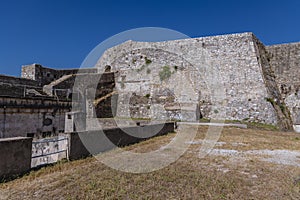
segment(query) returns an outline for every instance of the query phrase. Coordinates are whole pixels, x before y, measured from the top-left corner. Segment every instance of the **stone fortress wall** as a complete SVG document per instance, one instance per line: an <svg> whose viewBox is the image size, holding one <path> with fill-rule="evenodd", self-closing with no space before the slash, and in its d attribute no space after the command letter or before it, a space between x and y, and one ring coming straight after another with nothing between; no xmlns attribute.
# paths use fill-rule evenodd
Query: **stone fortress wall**
<svg viewBox="0 0 300 200"><path fill-rule="evenodd" d="M107 50L98 62L96 68L59 70L47 68L37 64L22 66L22 78L0 75L0 146L4 148L3 152L7 152L8 148L13 148L11 154L3 155L4 161L0 169L7 169L7 165L12 166L14 170L1 170L0 177L4 177L19 174L29 170L31 157L36 153L55 149L61 151L59 143L50 144L48 139L53 139L68 135L69 147L69 159L75 159L89 155L79 139L79 134L94 134L99 122L110 128L106 130L107 136L118 145L127 144L137 142L137 138L124 134L123 129L110 127L116 125L116 121L123 120L125 126L135 126L127 128L139 133L151 132L156 125L144 126L149 120L128 121L128 117L190 121L197 121L201 118L239 120L272 124L276 124L283 130L291 130L293 124L300 124L300 76L298 72L300 67L300 43L296 43L268 46L263 45L252 33L241 33L226 35L151 43L129 41ZM85 131L81 133L77 131L72 120L76 115L87 117L86 122L82 123ZM174 123L166 123L163 134L174 130ZM33 137L34 146L31 138L8 138L18 136ZM70 112L74 104L79 109L74 112ZM75 80L81 80L78 86L74 87ZM63 133L71 124L70 133ZM78 96L75 102L71 101L73 96ZM36 141L44 141L43 146ZM120 117L115 120L114 116Z"/></svg>
<svg viewBox="0 0 300 200"><path fill-rule="evenodd" d="M64 131L64 127L65 113L70 111L71 107L71 102L66 99L58 99L47 95L43 91L41 80L29 79L26 77L14 77L1 75L0 78L0 138L17 137L17 136L26 137L28 136L38 138L56 135ZM23 67L23 70L30 71L25 69L31 69L38 68L38 65L35 64L27 67Z"/></svg>
<svg viewBox="0 0 300 200"><path fill-rule="evenodd" d="M300 75L299 71L300 67L300 42L294 43L277 45L267 46L266 48L269 54L271 66L273 67L276 79L276 82L284 100L287 106L291 112L291 115L295 124L300 124Z"/></svg>
<svg viewBox="0 0 300 200"><path fill-rule="evenodd" d="M37 81L32 80L25 78L14 77L12 76L0 75L0 83L2 84L6 83L4 84L20 85L25 86L29 86L38 87L38 85L39 85Z"/></svg>
<svg viewBox="0 0 300 200"><path fill-rule="evenodd" d="M109 66L116 72L116 87L119 94L120 103L118 107L117 116L125 116L132 115L138 117L152 118L158 115L168 118L183 120L196 121L201 117L206 118L214 118L218 112L224 112L227 120L241 120L279 125L283 129L291 129L292 123L297 123L294 116L299 115L295 108L299 105L288 105L286 110L286 102L278 84L281 76L276 69L281 64L275 60L282 58L270 59L269 53L273 47L266 47L251 33L242 33L208 37L160 42L139 42L129 41L114 47L106 51L99 60L97 65L99 72L103 71L105 66ZM290 54L294 61L292 69L296 70L299 68L297 51L293 50L294 55ZM294 70L288 70L283 77L288 77ZM159 104L158 109L150 107L155 103ZM127 101L129 105L120 104ZM295 80L290 84L295 85ZM285 56L285 53L280 53Z"/></svg>
<svg viewBox="0 0 300 200"><path fill-rule="evenodd" d="M239 33L226 35L160 42L139 42L129 41L109 49L102 55L95 68L58 70L44 67L38 64L22 66L22 78L0 75L0 137L23 136L35 133L37 137L49 134L57 134L64 131L65 114L71 110L71 100L78 92L72 90L76 78L80 79L83 84L79 100L84 101L80 109L90 118L96 117L147 118L163 120L197 121L201 118L216 119L239 120L279 125L282 130L290 130L293 124L300 124L299 110L300 106L299 82L298 76L300 43L269 46L265 46L251 33ZM85 95L89 93L95 93L95 99L90 99Z"/></svg>
<svg viewBox="0 0 300 200"><path fill-rule="evenodd" d="M41 87L40 89L39 84L37 81L31 80L24 78L13 77L11 76L0 75L0 94L1 96L18 97L26 95L26 90L33 89L38 91L41 92Z"/></svg>
<svg viewBox="0 0 300 200"><path fill-rule="evenodd" d="M115 95L108 95L113 92L115 86L114 81L114 73L110 73L98 74L96 68L84 69L58 70L44 67L38 64L31 65L22 67L22 78L0 75L0 138L14 137L19 136L23 137L30 136L36 139L41 138L57 136L61 133L65 132L65 114L71 111L72 106L80 106L82 112L89 112L92 117L113 117L111 100ZM95 109L87 108L85 94L87 90L94 90L96 99L102 98L95 106ZM75 78L85 85L79 87L79 91L73 91ZM77 99L72 105L72 97L77 95ZM88 88L95 83L95 87ZM93 104L93 99L89 101Z"/></svg>
<svg viewBox="0 0 300 200"><path fill-rule="evenodd" d="M298 43L282 44L278 45L266 46L267 51L269 52L270 62L273 68L274 68L274 72L276 76L277 83L282 94L284 98L300 90L300 75L299 71L300 61L300 42Z"/></svg>
<svg viewBox="0 0 300 200"><path fill-rule="evenodd" d="M96 73L97 71L96 69L92 68L74 69L64 69L60 70L48 68L43 66L39 64L31 64L33 65L28 65L22 66L22 70L21 77L27 79L34 80L38 82L40 86L42 86L47 85L56 80L62 77L67 75L76 74L80 71L80 73Z"/></svg>

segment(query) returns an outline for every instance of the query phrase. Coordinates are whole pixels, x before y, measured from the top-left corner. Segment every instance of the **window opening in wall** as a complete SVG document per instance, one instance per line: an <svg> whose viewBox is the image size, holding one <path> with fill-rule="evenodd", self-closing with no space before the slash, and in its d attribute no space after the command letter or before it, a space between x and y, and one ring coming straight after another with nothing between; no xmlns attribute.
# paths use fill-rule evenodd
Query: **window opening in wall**
<svg viewBox="0 0 300 200"><path fill-rule="evenodd" d="M27 133L27 137L29 137L33 138L35 134L36 133Z"/></svg>

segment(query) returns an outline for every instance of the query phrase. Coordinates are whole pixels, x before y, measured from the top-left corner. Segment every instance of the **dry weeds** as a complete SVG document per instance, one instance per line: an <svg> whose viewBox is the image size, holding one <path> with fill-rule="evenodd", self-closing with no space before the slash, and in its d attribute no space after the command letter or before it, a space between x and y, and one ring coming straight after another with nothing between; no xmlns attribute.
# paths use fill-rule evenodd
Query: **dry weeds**
<svg viewBox="0 0 300 200"><path fill-rule="evenodd" d="M62 162L31 173L18 179L0 185L0 199L300 199L300 167L293 165L285 165L263 160L268 155L250 154L212 154L200 159L198 155L199 148L208 127L199 127L198 133L187 152L176 162L161 170L145 174L130 174L110 169L93 158L89 158L71 162ZM276 132L250 129L228 128L223 129L221 137L215 148L225 152L232 151L245 152L255 150L287 150L300 151L300 135L293 133ZM155 138L125 148L125 149L138 152L146 152L160 148L174 137L174 133L164 136ZM197 127L186 127L186 132Z"/></svg>

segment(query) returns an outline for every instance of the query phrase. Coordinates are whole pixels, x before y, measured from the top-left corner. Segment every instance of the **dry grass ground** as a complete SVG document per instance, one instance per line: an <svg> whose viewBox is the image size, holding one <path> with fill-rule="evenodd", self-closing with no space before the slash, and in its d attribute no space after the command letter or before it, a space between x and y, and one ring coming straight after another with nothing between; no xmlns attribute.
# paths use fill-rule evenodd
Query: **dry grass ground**
<svg viewBox="0 0 300 200"><path fill-rule="evenodd" d="M18 179L0 185L0 199L300 199L300 158L300 135L293 133L287 133L254 129L224 128L218 142L210 154L202 159L198 157L198 152L208 127L199 127L197 135L184 155L167 167L151 173L137 174L126 173L111 169L95 159L91 158L70 162L64 162L35 171ZM171 140L175 133L155 138L138 144L127 147L125 149L138 152L146 152L160 148ZM181 129L185 131L196 130L197 126L188 126Z"/></svg>

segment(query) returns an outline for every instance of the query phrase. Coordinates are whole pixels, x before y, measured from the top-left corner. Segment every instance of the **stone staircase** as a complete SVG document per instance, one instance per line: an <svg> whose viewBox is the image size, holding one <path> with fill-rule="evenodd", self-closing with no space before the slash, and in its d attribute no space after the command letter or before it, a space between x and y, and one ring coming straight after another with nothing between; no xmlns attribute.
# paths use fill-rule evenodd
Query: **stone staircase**
<svg viewBox="0 0 300 200"><path fill-rule="evenodd" d="M76 75L73 74L69 74L71 75L65 75L58 79L54 81L47 85L43 86L43 92L50 96L53 96L53 87L61 83L74 76Z"/></svg>
<svg viewBox="0 0 300 200"><path fill-rule="evenodd" d="M94 101L94 105L96 106L101 102L111 97L116 94L117 94L117 91L114 91L102 97L97 99Z"/></svg>

